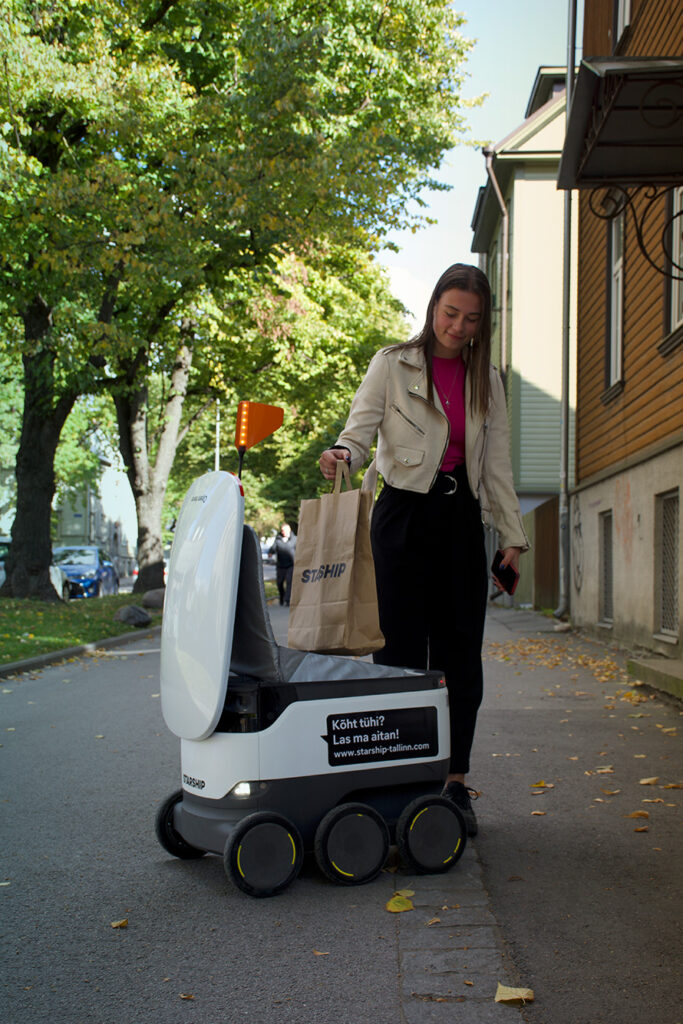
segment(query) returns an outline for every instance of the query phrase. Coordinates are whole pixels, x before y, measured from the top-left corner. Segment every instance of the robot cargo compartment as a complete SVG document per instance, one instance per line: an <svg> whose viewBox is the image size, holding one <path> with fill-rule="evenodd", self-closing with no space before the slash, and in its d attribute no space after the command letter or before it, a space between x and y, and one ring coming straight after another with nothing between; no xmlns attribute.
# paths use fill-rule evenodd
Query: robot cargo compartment
<svg viewBox="0 0 683 1024"><path fill-rule="evenodd" d="M423 704L428 696L424 691L445 690L443 678L438 672L427 672L377 677L312 681L266 682L249 677L231 674L223 710L215 732L257 732L272 726L288 707L296 702L327 701L337 705L339 701L376 697L380 704L391 698L390 703L395 707L397 702L406 707L412 703L410 694L415 693L419 704Z"/></svg>

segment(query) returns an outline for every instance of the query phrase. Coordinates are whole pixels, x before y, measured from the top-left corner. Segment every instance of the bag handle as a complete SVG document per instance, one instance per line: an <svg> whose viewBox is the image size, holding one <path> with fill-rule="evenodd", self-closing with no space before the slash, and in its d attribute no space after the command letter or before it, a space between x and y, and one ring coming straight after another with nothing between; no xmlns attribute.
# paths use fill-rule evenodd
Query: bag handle
<svg viewBox="0 0 683 1024"><path fill-rule="evenodd" d="M345 459L338 459L336 465L336 472L334 485L332 493L337 494L341 493L341 489L342 477L346 484L346 489L350 491L351 485L349 469L348 465Z"/></svg>

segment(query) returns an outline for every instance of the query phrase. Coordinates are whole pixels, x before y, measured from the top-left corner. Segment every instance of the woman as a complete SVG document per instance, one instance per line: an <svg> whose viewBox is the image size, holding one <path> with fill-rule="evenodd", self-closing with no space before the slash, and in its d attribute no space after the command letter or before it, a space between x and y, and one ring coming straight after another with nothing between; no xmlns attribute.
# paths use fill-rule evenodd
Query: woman
<svg viewBox="0 0 683 1024"><path fill-rule="evenodd" d="M518 567L519 554L528 547L511 471L505 395L501 379L490 363L491 295L487 277L475 266L455 264L443 272L429 302L424 327L409 343L384 348L374 356L352 403L348 419L336 445L322 454L318 463L325 478L334 479L337 459L346 458L353 472L367 460L371 444L377 434L376 465L385 482L372 515L371 536L376 573L380 623L387 645L373 657L378 663L424 669L431 666L444 672L449 693L452 759L443 793L462 810L471 837L478 830L470 799L477 794L465 785L476 721L483 688L481 653L488 586L488 578L482 521L492 517L500 536L504 566Z"/></svg>

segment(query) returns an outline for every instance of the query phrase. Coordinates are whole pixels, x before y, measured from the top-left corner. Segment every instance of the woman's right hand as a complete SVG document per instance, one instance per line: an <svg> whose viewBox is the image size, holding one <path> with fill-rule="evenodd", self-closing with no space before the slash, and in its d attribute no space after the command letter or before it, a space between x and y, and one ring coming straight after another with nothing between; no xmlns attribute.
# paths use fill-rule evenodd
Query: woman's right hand
<svg viewBox="0 0 683 1024"><path fill-rule="evenodd" d="M329 449L323 452L319 459L319 466L324 477L329 480L334 480L336 476L336 465L338 460L344 460L350 464L351 459L350 452L345 448L340 448L336 449Z"/></svg>

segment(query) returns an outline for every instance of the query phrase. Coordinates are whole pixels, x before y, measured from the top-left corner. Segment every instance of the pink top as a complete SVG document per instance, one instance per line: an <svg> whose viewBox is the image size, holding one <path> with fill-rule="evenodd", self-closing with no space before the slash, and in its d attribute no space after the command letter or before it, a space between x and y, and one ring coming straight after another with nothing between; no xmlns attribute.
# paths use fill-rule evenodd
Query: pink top
<svg viewBox="0 0 683 1024"><path fill-rule="evenodd" d="M434 356L432 362L433 382L442 404L450 425L450 437L441 467L442 471L448 472L465 463L465 367L461 356L451 359Z"/></svg>

